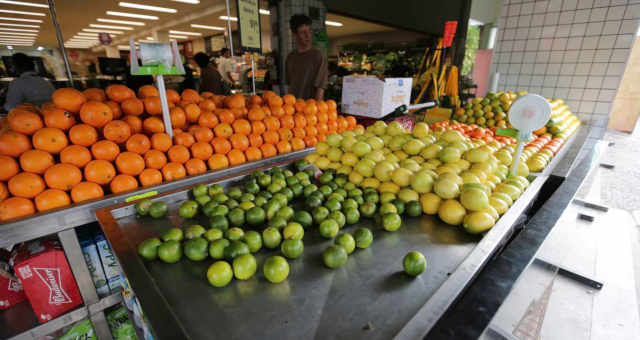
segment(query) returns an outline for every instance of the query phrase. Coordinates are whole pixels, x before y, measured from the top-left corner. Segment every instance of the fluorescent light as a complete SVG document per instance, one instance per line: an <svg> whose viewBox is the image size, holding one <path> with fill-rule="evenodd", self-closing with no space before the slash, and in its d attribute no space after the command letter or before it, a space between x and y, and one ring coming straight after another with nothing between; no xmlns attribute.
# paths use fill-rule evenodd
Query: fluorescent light
<svg viewBox="0 0 640 340"><path fill-rule="evenodd" d="M270 15L270 11L265 9L261 9L260 8L259 13L265 15Z"/></svg>
<svg viewBox="0 0 640 340"><path fill-rule="evenodd" d="M130 50L130 46L128 45L118 45L117 48L119 49L126 50Z"/></svg>
<svg viewBox="0 0 640 340"><path fill-rule="evenodd" d="M152 37L146 37L146 40L150 40L151 41L156 40Z"/></svg>
<svg viewBox="0 0 640 340"><path fill-rule="evenodd" d="M19 36L36 36L39 35L35 33L31 33L13 32L4 32L0 27L0 35L4 35Z"/></svg>
<svg viewBox="0 0 640 340"><path fill-rule="evenodd" d="M45 14L44 13L34 12L19 11L11 10L0 9L0 13L19 14L23 15L40 16L45 16Z"/></svg>
<svg viewBox="0 0 640 340"><path fill-rule="evenodd" d="M97 37L100 35L97 33L79 32L75 35L86 36L93 36Z"/></svg>
<svg viewBox="0 0 640 340"><path fill-rule="evenodd" d="M183 39L187 39L190 37L186 36L174 35L169 35L170 38Z"/></svg>
<svg viewBox="0 0 640 340"><path fill-rule="evenodd" d="M40 46L39 47L38 45L37 50L40 51L44 50L44 47Z"/></svg>
<svg viewBox="0 0 640 340"><path fill-rule="evenodd" d="M72 38L67 41L74 41L91 42L99 42L99 40L97 39L93 39L77 38Z"/></svg>
<svg viewBox="0 0 640 340"><path fill-rule="evenodd" d="M34 41L30 41L14 40L8 40L0 39L0 43L11 44L28 44L30 45L34 44Z"/></svg>
<svg viewBox="0 0 640 340"><path fill-rule="evenodd" d="M88 29L86 28L82 30L86 32L104 33L120 34L124 34L123 33L122 31L111 30L95 29Z"/></svg>
<svg viewBox="0 0 640 340"><path fill-rule="evenodd" d="M223 20L238 21L238 18L236 17L220 16L219 18Z"/></svg>
<svg viewBox="0 0 640 340"><path fill-rule="evenodd" d="M177 13L176 9L160 7L133 3L125 2L119 2L119 6L123 7L141 9L145 10L161 12L168 13Z"/></svg>
<svg viewBox="0 0 640 340"><path fill-rule="evenodd" d="M36 33L40 30L28 29L22 29L8 28L0 27L0 30L16 32L32 32Z"/></svg>
<svg viewBox="0 0 640 340"><path fill-rule="evenodd" d="M117 20L111 19L99 18L95 20L99 21L97 22L102 22L111 23L128 25L139 26L145 26L145 23L141 22L133 21Z"/></svg>
<svg viewBox="0 0 640 340"><path fill-rule="evenodd" d="M178 2L192 4L198 4L201 2L198 0L173 0L171 1Z"/></svg>
<svg viewBox="0 0 640 340"><path fill-rule="evenodd" d="M325 24L329 26L339 27L343 26L343 24L339 22L331 21L327 20L326 19Z"/></svg>
<svg viewBox="0 0 640 340"><path fill-rule="evenodd" d="M471 26L480 26L484 25L484 23L478 20L470 18L468 23L470 27Z"/></svg>
<svg viewBox="0 0 640 340"><path fill-rule="evenodd" d="M35 38L29 39L14 38L10 37L6 37L2 36L4 37L0 37L0 41L9 41L26 42L31 42L35 41Z"/></svg>
<svg viewBox="0 0 640 340"><path fill-rule="evenodd" d="M19 27L21 27L39 28L40 27L39 25L35 25L19 24L4 23L0 23L1 26Z"/></svg>
<svg viewBox="0 0 640 340"><path fill-rule="evenodd" d="M88 49L91 47L89 46L79 46L65 45L65 47L72 49Z"/></svg>
<svg viewBox="0 0 640 340"><path fill-rule="evenodd" d="M203 34L195 32L178 31L174 30L170 30L169 33L172 34L189 35L196 36L200 36Z"/></svg>
<svg viewBox="0 0 640 340"><path fill-rule="evenodd" d="M118 29L125 30L133 30L133 28L124 26L103 25L98 24L91 24L88 26L92 27L97 28Z"/></svg>
<svg viewBox="0 0 640 340"><path fill-rule="evenodd" d="M6 47L10 50L13 50L13 47L10 45L9 45Z"/></svg>
<svg viewBox="0 0 640 340"><path fill-rule="evenodd" d="M27 6L45 8L49 8L49 6L45 4L34 3L18 1L0 0L0 4L17 5Z"/></svg>
<svg viewBox="0 0 640 340"><path fill-rule="evenodd" d="M141 19L152 20L156 20L160 19L157 16L145 15L131 13L114 11L107 11L106 13L107 15L118 16L136 18Z"/></svg>
<svg viewBox="0 0 640 340"><path fill-rule="evenodd" d="M0 20L18 21L23 22L30 22L39 23L43 23L43 20L37 19L26 19L22 18L6 17L0 17Z"/></svg>
<svg viewBox="0 0 640 340"><path fill-rule="evenodd" d="M226 29L223 27L211 26L195 24L191 24L190 26L194 28L199 28L211 30L218 30L223 31Z"/></svg>
<svg viewBox="0 0 640 340"><path fill-rule="evenodd" d="M0 40L25 40L32 41L36 39L36 37L27 37L17 36L19 37L3 35L0 34Z"/></svg>

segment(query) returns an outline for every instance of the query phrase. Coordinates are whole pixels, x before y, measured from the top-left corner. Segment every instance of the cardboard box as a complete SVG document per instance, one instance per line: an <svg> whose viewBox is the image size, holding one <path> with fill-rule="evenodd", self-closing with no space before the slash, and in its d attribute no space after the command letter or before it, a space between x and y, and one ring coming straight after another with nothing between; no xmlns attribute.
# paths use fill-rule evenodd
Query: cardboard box
<svg viewBox="0 0 640 340"><path fill-rule="evenodd" d="M342 102L342 113L374 118L381 118L392 112L401 105L409 105L410 101L412 85L412 78L387 78L383 81L374 76L345 76L343 79Z"/></svg>
<svg viewBox="0 0 640 340"><path fill-rule="evenodd" d="M98 250L90 231L85 229L86 230L78 230L77 232L80 244L87 267L91 274L92 280L96 289L97 293L99 297L104 297L110 294L110 290L105 275Z"/></svg>
<svg viewBox="0 0 640 340"><path fill-rule="evenodd" d="M12 275L8 261L9 260L0 258L0 310L6 309L27 299L24 293L21 283L16 277Z"/></svg>
<svg viewBox="0 0 640 340"><path fill-rule="evenodd" d="M94 241L97 247L106 279L109 280L120 277L122 272L119 264L103 232L101 231L96 231L93 236Z"/></svg>
<svg viewBox="0 0 640 340"><path fill-rule="evenodd" d="M55 318L84 303L62 248L57 239L47 238L26 243L20 246L13 255L13 264L16 275L22 283L24 291L38 320L43 323Z"/></svg>

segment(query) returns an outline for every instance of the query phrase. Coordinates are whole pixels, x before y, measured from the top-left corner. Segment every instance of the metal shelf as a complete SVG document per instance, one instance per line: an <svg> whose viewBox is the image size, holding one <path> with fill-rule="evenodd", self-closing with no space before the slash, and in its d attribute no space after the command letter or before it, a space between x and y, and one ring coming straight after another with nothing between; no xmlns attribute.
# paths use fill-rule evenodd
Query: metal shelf
<svg viewBox="0 0 640 340"><path fill-rule="evenodd" d="M111 195L101 199L48 212L36 214L32 216L3 224L0 224L0 248L52 234L96 221L94 211L101 208L123 203L127 198L155 190L159 194L197 183L215 180L262 166L300 159L316 151L313 147L289 153L216 171L211 171L201 175L194 176L179 180L118 195Z"/></svg>

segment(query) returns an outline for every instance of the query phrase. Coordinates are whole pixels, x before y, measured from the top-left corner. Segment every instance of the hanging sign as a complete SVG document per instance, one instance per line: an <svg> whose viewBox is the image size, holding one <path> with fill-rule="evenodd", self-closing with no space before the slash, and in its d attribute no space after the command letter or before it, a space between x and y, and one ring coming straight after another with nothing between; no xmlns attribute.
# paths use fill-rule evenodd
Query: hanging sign
<svg viewBox="0 0 640 340"><path fill-rule="evenodd" d="M551 107L549 103L544 97L533 94L527 94L520 97L514 101L509 110L508 115L509 120L512 126L516 129L517 133L518 145L516 151L516 155L512 164L511 175L516 175L519 168L519 164L525 141L532 139L532 132L542 127L547 123L551 116ZM504 130L500 133L509 133L514 134L514 131L506 131Z"/></svg>
<svg viewBox="0 0 640 340"><path fill-rule="evenodd" d="M260 25L259 0L237 0L238 20L238 27L240 34L240 44L243 50L261 53L261 29Z"/></svg>

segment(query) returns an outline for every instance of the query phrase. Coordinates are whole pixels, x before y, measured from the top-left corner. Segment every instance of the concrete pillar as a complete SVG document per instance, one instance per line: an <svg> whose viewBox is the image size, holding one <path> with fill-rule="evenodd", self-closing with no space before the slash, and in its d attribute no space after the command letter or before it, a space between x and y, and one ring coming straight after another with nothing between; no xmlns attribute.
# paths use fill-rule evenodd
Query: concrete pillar
<svg viewBox="0 0 640 340"><path fill-rule="evenodd" d="M105 48L106 56L109 58L120 58L120 52L117 46L105 46Z"/></svg>
<svg viewBox="0 0 640 340"><path fill-rule="evenodd" d="M169 42L169 32L166 30L154 30L152 36L156 42L165 42L165 43Z"/></svg>
<svg viewBox="0 0 640 340"><path fill-rule="evenodd" d="M480 33L479 45L478 49L493 49L495 42L497 31L497 25L493 24L489 24L481 26Z"/></svg>

